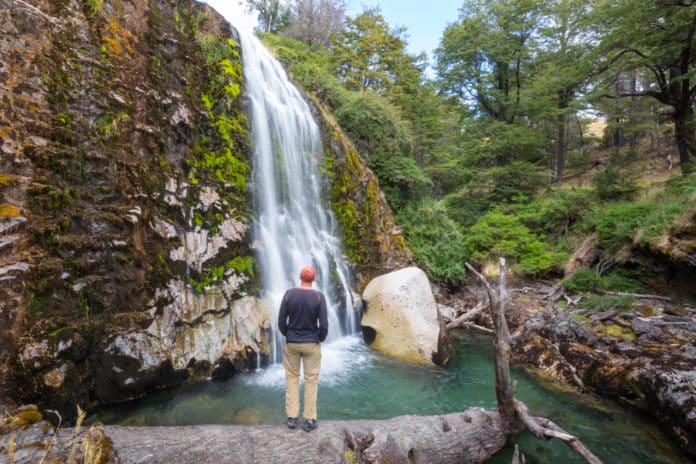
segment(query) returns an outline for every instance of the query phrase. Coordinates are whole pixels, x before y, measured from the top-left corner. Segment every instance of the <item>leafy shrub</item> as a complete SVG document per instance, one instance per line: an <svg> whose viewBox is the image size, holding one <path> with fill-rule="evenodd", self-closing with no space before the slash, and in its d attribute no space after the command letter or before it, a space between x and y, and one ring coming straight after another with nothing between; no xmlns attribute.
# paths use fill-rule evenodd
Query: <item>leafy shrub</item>
<svg viewBox="0 0 696 464"><path fill-rule="evenodd" d="M597 296L591 295L585 297L578 302L578 307L585 310L603 311L606 310L623 311L631 309L635 303L635 298L627 295L617 295Z"/></svg>
<svg viewBox="0 0 696 464"><path fill-rule="evenodd" d="M628 270L619 268L614 270L600 277L594 269L584 268L576 271L573 276L563 281L567 289L573 293L594 292L601 290L632 292L636 293L644 291L644 287L637 278L636 274Z"/></svg>
<svg viewBox="0 0 696 464"><path fill-rule="evenodd" d="M506 212L516 215L522 223L532 230L547 234L566 235L575 224L586 216L592 203L592 191L588 189L573 190L557 189L543 197L528 203L520 203L511 205L504 208Z"/></svg>
<svg viewBox="0 0 696 464"><path fill-rule="evenodd" d="M443 200L447 208L449 216L459 224L465 227L473 226L479 218L490 210L494 204L488 192L470 191L465 188L460 191L446 196Z"/></svg>
<svg viewBox="0 0 696 464"><path fill-rule="evenodd" d="M590 223L596 231L600 243L604 249L611 253L615 253L619 251L622 246L633 241L637 231L646 217L650 216L655 206L647 203L639 204L624 202L618 202L614 203L606 203L599 206L594 210Z"/></svg>
<svg viewBox="0 0 696 464"><path fill-rule="evenodd" d="M360 152L367 160L369 166L375 172L386 195L392 206L397 207L407 199L414 198L430 187L432 183L413 158L414 138L408 125L404 120L399 109L384 98L372 92L349 93L346 100L336 112L337 121L347 133Z"/></svg>
<svg viewBox="0 0 696 464"><path fill-rule="evenodd" d="M465 244L471 257L474 261L481 262L493 258L504 257L513 261L513 267L519 272L529 275L535 275L545 273L557 269L565 258L563 253L554 252L514 216L506 215L498 211L493 211L484 215L467 231Z"/></svg>
<svg viewBox="0 0 696 464"><path fill-rule="evenodd" d="M404 233L407 244L414 254L415 259L431 278L454 284L464 280L466 274L465 263L468 258L467 249L464 244L464 237L456 224L447 216L447 211L442 202L428 199L415 204L410 204L402 209L396 217L398 223L404 227Z"/></svg>
<svg viewBox="0 0 696 464"><path fill-rule="evenodd" d="M637 183L612 164L605 170L597 173L593 178L593 184L600 199L607 200L629 200L635 197L638 191Z"/></svg>
<svg viewBox="0 0 696 464"><path fill-rule="evenodd" d="M547 175L540 166L526 161L514 161L507 164L491 168L485 175L490 178L492 198L496 201L510 201L520 196L524 196L528 197L532 195L542 186L548 184L549 179Z"/></svg>

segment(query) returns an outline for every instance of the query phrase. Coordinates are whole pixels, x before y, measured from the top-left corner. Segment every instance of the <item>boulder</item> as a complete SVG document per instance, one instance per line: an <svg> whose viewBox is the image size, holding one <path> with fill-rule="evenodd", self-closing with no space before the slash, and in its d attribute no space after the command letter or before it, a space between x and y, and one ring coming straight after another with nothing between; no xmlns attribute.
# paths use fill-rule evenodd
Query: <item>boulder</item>
<svg viewBox="0 0 696 464"><path fill-rule="evenodd" d="M428 279L423 271L415 267L410 267L380 276L370 281L363 293L364 308L361 324L368 345L372 348L392 357L405 361L428 365L445 363L449 357L449 344Z"/></svg>

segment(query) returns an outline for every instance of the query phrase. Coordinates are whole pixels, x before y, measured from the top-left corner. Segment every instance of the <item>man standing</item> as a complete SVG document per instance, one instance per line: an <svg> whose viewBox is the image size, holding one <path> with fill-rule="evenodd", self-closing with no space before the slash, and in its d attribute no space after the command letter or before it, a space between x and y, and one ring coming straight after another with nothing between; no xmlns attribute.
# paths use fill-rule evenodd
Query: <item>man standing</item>
<svg viewBox="0 0 696 464"><path fill-rule="evenodd" d="M304 266L300 273L301 286L286 291L281 304L278 322L279 331L286 337L283 362L286 376L286 396L285 400L288 428L296 428L299 412L299 383L300 365L303 365L305 386L303 415L305 419L303 428L307 433L317 427L316 403L321 357L320 342L324 341L328 332L328 326L326 300L322 293L311 288L317 271L311 266Z"/></svg>

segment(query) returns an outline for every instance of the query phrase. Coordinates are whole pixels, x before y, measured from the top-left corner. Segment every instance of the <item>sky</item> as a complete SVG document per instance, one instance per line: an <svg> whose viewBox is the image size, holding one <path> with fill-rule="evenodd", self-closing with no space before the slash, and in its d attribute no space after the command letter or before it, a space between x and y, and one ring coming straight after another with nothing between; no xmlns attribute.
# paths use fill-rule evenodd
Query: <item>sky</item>
<svg viewBox="0 0 696 464"><path fill-rule="evenodd" d="M426 52L432 66L433 50L438 47L443 32L446 26L458 19L458 9L463 4L463 0L346 0L348 8L347 15L353 18L365 9L377 6L381 9L383 17L392 29L401 26L406 28L407 51L411 54L416 55L422 52ZM256 25L255 19L247 16L239 0L207 0L208 3L225 16L237 18L234 25L240 28L245 28L249 30Z"/></svg>
<svg viewBox="0 0 696 464"><path fill-rule="evenodd" d="M348 16L354 17L368 7L379 6L386 21L392 29L403 25L406 29L408 53L415 55L425 51L432 65L433 50L439 46L439 42L447 25L458 20L459 15L458 10L463 4L463 0L348 0Z"/></svg>

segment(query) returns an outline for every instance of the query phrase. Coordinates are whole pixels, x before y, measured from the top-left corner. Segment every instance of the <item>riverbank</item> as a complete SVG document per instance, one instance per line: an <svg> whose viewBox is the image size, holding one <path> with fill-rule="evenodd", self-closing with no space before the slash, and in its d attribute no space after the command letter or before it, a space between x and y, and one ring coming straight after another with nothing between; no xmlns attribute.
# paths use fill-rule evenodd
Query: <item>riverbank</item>
<svg viewBox="0 0 696 464"><path fill-rule="evenodd" d="M586 311L577 308L572 297L564 298L560 287L536 282L511 291L512 296L507 306L507 317L512 331L520 337L512 352L513 359L581 392L590 391L615 400L623 405L649 415L661 425L666 433L692 458L696 458L696 316L696 310L688 306L673 303L664 298L639 298L636 304L627 309ZM458 303L454 315L484 298L483 291L473 287L449 301ZM481 326L492 327L488 311L482 311L473 320Z"/></svg>

